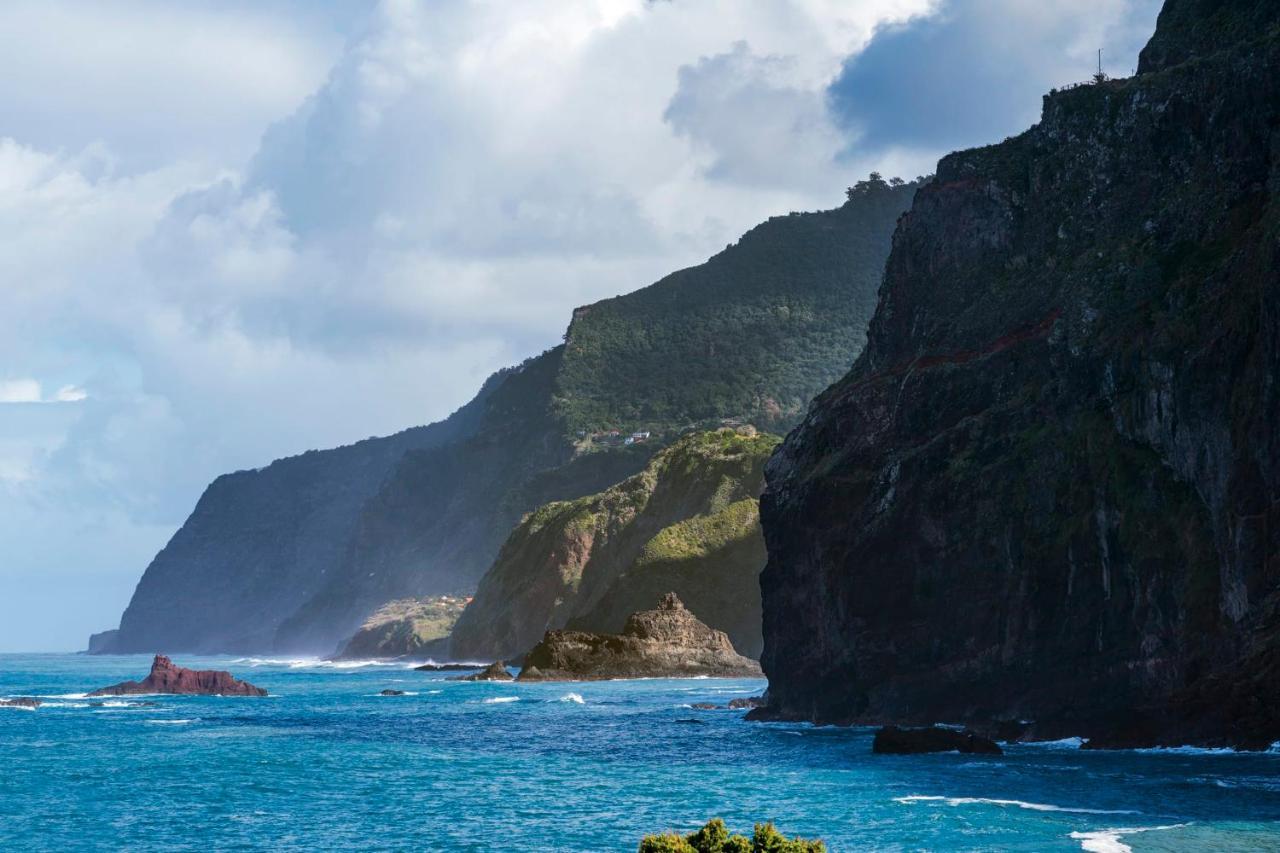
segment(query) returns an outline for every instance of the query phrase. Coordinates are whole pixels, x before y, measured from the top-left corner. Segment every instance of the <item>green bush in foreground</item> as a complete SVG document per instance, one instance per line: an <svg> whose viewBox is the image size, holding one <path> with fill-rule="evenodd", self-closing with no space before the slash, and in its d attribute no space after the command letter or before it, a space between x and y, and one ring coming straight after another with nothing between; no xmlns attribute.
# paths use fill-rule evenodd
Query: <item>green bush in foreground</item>
<svg viewBox="0 0 1280 853"><path fill-rule="evenodd" d="M821 840L789 839L779 833L771 823L759 823L755 825L753 837L749 839L741 835L730 835L723 820L715 818L698 831L686 836L673 833L646 836L640 843L639 853L826 853L827 848Z"/></svg>

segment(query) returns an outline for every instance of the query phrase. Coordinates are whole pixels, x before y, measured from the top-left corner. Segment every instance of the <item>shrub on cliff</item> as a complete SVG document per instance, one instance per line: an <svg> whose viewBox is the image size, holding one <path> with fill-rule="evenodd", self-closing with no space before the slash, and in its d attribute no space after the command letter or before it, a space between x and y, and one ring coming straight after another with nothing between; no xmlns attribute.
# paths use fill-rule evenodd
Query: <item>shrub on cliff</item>
<svg viewBox="0 0 1280 853"><path fill-rule="evenodd" d="M671 833L647 836L640 842L639 853L826 853L826 846L821 840L789 839L778 832L772 823L760 823L755 825L752 839L729 833L723 820L715 818L699 830L687 836Z"/></svg>

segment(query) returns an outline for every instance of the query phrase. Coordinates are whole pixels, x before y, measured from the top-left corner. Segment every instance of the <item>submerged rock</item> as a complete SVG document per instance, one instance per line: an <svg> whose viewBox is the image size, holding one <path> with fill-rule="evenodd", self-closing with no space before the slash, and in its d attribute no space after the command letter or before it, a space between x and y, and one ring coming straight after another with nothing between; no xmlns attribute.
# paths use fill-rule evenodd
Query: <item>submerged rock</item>
<svg viewBox="0 0 1280 853"><path fill-rule="evenodd" d="M379 696L401 696L405 695L405 691L401 690L393 689L385 689L380 692Z"/></svg>
<svg viewBox="0 0 1280 853"><path fill-rule="evenodd" d="M470 675L453 677L449 680L470 681L508 681L515 680L502 661L495 661L480 671Z"/></svg>
<svg viewBox="0 0 1280 853"><path fill-rule="evenodd" d="M31 708L36 708L43 704L43 700L33 697L17 697L8 699L0 699L0 706Z"/></svg>
<svg viewBox="0 0 1280 853"><path fill-rule="evenodd" d="M900 728L896 726L885 726L875 733L872 750L876 754L919 754L945 752L955 752L999 755L1003 753L1002 749L992 740L969 730L960 731L941 727L911 728Z"/></svg>
<svg viewBox="0 0 1280 853"><path fill-rule="evenodd" d="M667 593L655 609L631 614L621 635L562 630L548 631L543 640L526 655L526 670L536 670L541 680L594 680L651 677L757 677L762 673L756 662L737 653L725 633L709 628L688 610L674 593ZM522 671L521 680L531 680Z"/></svg>
<svg viewBox="0 0 1280 853"><path fill-rule="evenodd" d="M208 670L198 671L177 666L165 655L156 655L149 674L142 682L130 681L92 691L88 696L104 696L157 693L172 694L243 696L268 696L266 690L235 678L229 672Z"/></svg>

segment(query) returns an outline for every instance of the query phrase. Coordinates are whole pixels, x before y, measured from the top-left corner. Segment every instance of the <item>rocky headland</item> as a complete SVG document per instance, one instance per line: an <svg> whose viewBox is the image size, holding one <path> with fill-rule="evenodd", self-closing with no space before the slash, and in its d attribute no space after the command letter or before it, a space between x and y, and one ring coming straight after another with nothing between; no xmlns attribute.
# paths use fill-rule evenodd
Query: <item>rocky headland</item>
<svg viewBox="0 0 1280 853"><path fill-rule="evenodd" d="M756 662L737 653L725 633L709 627L688 610L673 592L663 597L656 609L633 613L620 634L604 634L567 630L552 630L526 655L519 681L580 681L637 678L675 678L703 676L733 678L759 677L762 671Z"/></svg>
<svg viewBox="0 0 1280 853"><path fill-rule="evenodd" d="M334 659L340 660L380 658L416 657L420 659L446 651L448 638L458 618L470 599L454 595L441 595L418 598L398 599L383 605L367 618L360 628L343 646Z"/></svg>
<svg viewBox="0 0 1280 853"><path fill-rule="evenodd" d="M766 557L759 525L758 496L763 487L763 466L781 439L745 426L691 433L655 455L643 471L598 494L571 501L550 503L527 515L512 532L453 631L449 654L458 659L510 658L536 644L547 630L564 628L595 633L617 633L632 613L649 606L667 591L674 591L708 624L726 633L739 653L758 657L762 646L759 576Z"/></svg>
<svg viewBox="0 0 1280 853"><path fill-rule="evenodd" d="M227 671L202 670L198 671L177 666L165 655L156 655L148 676L141 681L128 681L95 690L87 695L91 697L148 694L218 695L227 696L268 696L267 691L234 677Z"/></svg>
<svg viewBox="0 0 1280 853"><path fill-rule="evenodd" d="M1000 144L947 156L898 227L866 348L846 377L820 396L768 466L761 513L769 557L762 581L769 706L756 716L838 723L1031 721L1036 737L1085 736L1098 746L1206 745L1263 748L1280 737L1280 313L1276 192L1280 182L1280 4L1168 0L1134 78L1100 81L1048 94L1039 125Z"/></svg>

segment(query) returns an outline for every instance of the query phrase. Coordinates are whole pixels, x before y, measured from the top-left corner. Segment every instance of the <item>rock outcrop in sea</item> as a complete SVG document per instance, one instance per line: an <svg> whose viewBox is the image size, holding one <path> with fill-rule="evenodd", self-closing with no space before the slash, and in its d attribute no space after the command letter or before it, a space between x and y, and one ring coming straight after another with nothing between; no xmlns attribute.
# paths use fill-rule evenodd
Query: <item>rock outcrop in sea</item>
<svg viewBox="0 0 1280 853"><path fill-rule="evenodd" d="M1135 77L1082 85L1047 95L1040 124L1000 144L947 156L898 227L866 348L849 374L820 397L768 466L761 514L770 559L762 578L769 707L757 716L841 723L1030 720L1038 736L1093 736L1099 745L1205 744L1261 748L1280 738L1280 277L1276 236L1280 228L1280 3L1168 0Z"/></svg>
<svg viewBox="0 0 1280 853"><path fill-rule="evenodd" d="M967 730L959 730L937 726L916 728L903 728L895 726L887 726L878 730L873 739L872 751L878 754L921 754L947 752L1002 755L1003 750L992 740L980 734Z"/></svg>
<svg viewBox="0 0 1280 853"><path fill-rule="evenodd" d="M220 695L227 696L268 696L267 691L232 676L228 671L193 670L177 666L165 655L156 655L148 676L141 681L128 681L95 690L87 695L91 697L143 694Z"/></svg>
<svg viewBox="0 0 1280 853"><path fill-rule="evenodd" d="M636 678L719 677L759 677L762 671L756 662L737 653L726 634L707 626L688 610L674 593L667 593L655 609L633 613L620 634L601 634L569 630L552 630L526 655L520 681L574 681Z"/></svg>
<svg viewBox="0 0 1280 853"><path fill-rule="evenodd" d="M549 628L604 633L620 632L631 613L649 606L665 592L674 591L711 626L726 632L739 653L757 657L762 649L759 575L766 558L759 522L758 497L763 485L763 465L781 439L746 426L689 434L654 456L643 471L599 494L544 506L527 515L511 534L454 629L449 648L451 657L471 660L513 656L529 649Z"/></svg>

